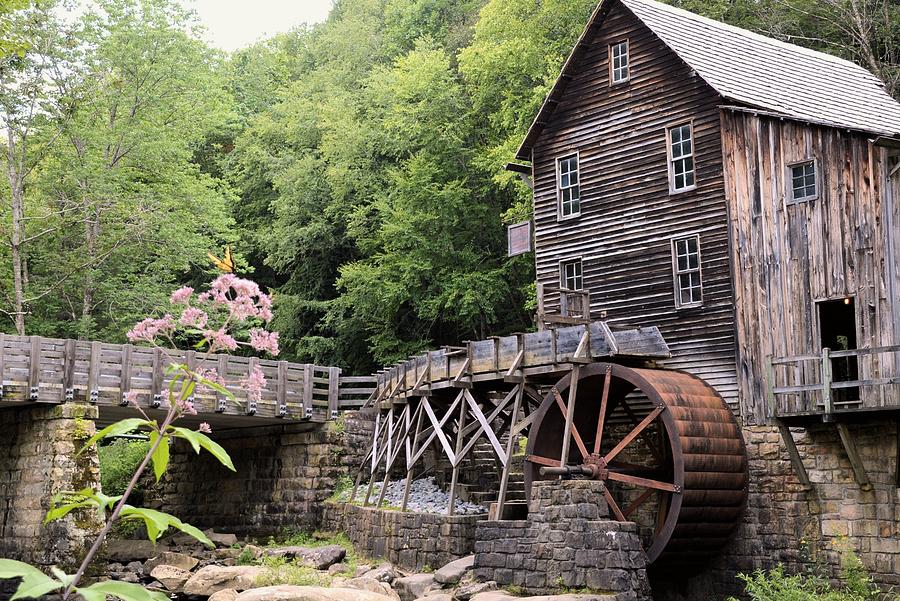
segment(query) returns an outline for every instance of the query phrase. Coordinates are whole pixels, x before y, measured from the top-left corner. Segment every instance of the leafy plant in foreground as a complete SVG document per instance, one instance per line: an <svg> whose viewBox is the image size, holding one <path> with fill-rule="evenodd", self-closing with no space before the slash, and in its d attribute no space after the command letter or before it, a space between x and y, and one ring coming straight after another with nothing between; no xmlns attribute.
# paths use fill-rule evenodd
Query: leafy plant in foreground
<svg viewBox="0 0 900 601"><path fill-rule="evenodd" d="M206 450L228 469L236 471L226 450L210 438L211 428L204 421L196 431L173 424L183 416L198 414L191 401L196 391L213 390L233 399L223 377L210 369L194 368L172 361L167 353L161 354L170 362L165 371L169 381L166 412L161 422L150 418L141 407L136 393L127 392L126 399L141 416L121 420L102 429L88 439L78 453L82 453L103 439L139 432L148 436L148 448L121 494L110 495L89 488L56 494L45 517L45 523L63 518L73 511L96 511L107 521L74 575L52 566L50 575L26 563L8 559L0 559L0 579L22 579L11 599L34 598L62 590L63 601L76 594L86 601L105 601L108 595L127 601L165 601L169 598L161 592L149 591L137 584L113 581L98 582L81 588L78 584L115 524L120 521L142 523L149 539L154 542L170 529L178 530L211 547L215 546L201 530L165 512L132 506L127 502L145 470L151 466L157 482L167 470L173 438L187 441L196 453ZM166 314L161 318L148 318L137 324L127 335L132 342L144 342L159 348L163 340L174 348L176 339L196 341L193 346L211 353L236 350L241 344L274 355L278 354L278 335L263 328L272 319L271 299L253 282L226 273L215 280L208 291L195 296L193 288L185 287L174 292L169 300L179 315ZM266 380L262 372L257 365L239 384L245 389L249 399L259 401ZM236 336L249 338L247 342L238 342Z"/></svg>

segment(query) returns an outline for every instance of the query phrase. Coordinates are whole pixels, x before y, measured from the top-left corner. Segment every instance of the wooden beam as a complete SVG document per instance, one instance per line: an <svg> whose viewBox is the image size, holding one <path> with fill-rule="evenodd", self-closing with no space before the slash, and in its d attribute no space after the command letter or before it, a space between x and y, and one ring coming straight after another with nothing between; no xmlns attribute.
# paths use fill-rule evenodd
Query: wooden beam
<svg viewBox="0 0 900 601"><path fill-rule="evenodd" d="M845 422L837 422L836 424L842 444L849 459L857 482L862 490L872 490L872 486L869 481L863 464Z"/></svg>
<svg viewBox="0 0 900 601"><path fill-rule="evenodd" d="M132 344L124 344L122 350L122 359L120 377L120 406L128 406L128 394L131 389L132 356L133 348Z"/></svg>
<svg viewBox="0 0 900 601"><path fill-rule="evenodd" d="M782 421L776 418L775 421L778 426L781 437L788 451L789 456L794 469L800 483L808 489L811 488L811 483L796 444L788 426Z"/></svg>
<svg viewBox="0 0 900 601"><path fill-rule="evenodd" d="M40 376L41 371L40 367L41 357L41 338L38 336L30 336L30 343L29 368L29 400L33 401L37 401L39 396Z"/></svg>

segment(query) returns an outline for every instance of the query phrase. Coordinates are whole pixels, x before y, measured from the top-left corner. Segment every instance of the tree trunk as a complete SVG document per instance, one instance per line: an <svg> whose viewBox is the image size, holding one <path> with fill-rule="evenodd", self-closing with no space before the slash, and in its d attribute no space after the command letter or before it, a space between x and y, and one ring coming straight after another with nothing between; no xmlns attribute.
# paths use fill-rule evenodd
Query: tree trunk
<svg viewBox="0 0 900 601"><path fill-rule="evenodd" d="M17 334L25 335L25 320L24 301L25 297L24 266L24 246L25 233L24 210L25 203L24 176L24 160L19 160L18 154L25 155L24 140L22 148L18 150L13 128L8 126L7 131L8 142L7 149L7 165L8 177L11 189L11 236L10 240L14 290L13 301L13 317Z"/></svg>
<svg viewBox="0 0 900 601"><path fill-rule="evenodd" d="M82 316L82 327L86 328L90 322L93 310L95 284L93 270L100 230L100 210L85 198L84 203L84 228L86 255L88 265L85 269L83 281ZM91 332L85 330L80 333L82 338L90 336Z"/></svg>

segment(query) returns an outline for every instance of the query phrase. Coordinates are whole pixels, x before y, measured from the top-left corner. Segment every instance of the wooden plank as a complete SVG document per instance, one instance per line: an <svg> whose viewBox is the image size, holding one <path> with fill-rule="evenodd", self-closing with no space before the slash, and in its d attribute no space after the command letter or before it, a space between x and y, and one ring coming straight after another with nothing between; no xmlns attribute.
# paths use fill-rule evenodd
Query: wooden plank
<svg viewBox="0 0 900 601"><path fill-rule="evenodd" d="M166 361L163 355L163 351L158 348L154 348L153 353L151 380L151 396L150 400L152 408L159 408L163 399L163 384Z"/></svg>
<svg viewBox="0 0 900 601"><path fill-rule="evenodd" d="M223 381L227 382L229 375L229 356L224 354L219 354L217 357L217 363L216 370L217 374ZM217 390L215 394L216 403L215 410L216 413L223 413L226 411L229 398L227 395Z"/></svg>
<svg viewBox="0 0 900 601"><path fill-rule="evenodd" d="M303 388L303 392L300 416L303 420L312 417L313 399L313 366L307 363L304 367Z"/></svg>
<svg viewBox="0 0 900 601"><path fill-rule="evenodd" d="M872 490L872 486L869 481L864 465L857 451L856 447L845 423L841 422L837 422L836 424L842 444L849 460L856 480L862 490L866 491Z"/></svg>
<svg viewBox="0 0 900 601"><path fill-rule="evenodd" d="M288 385L287 380L287 376L288 366L286 361L278 361L278 367L276 385L276 400L278 404L278 411L277 416L282 418L287 416L288 412L287 401L287 389Z"/></svg>
<svg viewBox="0 0 900 601"><path fill-rule="evenodd" d="M779 419L776 422L783 442L788 451L789 456L795 472L801 484L808 488L811 487L811 484L800 454L796 446L793 436L788 427L784 422Z"/></svg>
<svg viewBox="0 0 900 601"><path fill-rule="evenodd" d="M65 340L64 351L64 368L62 392L62 397L63 401L72 401L75 397L75 391L74 384L75 380L76 358L77 349L76 348L76 340Z"/></svg>

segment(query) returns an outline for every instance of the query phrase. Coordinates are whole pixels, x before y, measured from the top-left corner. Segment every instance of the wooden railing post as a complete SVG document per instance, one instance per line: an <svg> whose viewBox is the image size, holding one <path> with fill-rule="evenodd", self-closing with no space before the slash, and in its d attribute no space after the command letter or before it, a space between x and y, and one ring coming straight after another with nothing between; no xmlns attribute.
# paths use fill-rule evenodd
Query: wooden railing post
<svg viewBox="0 0 900 601"><path fill-rule="evenodd" d="M162 398L162 388L164 376L164 368L163 351L159 348L154 348L151 377L151 407L158 408L161 406Z"/></svg>
<svg viewBox="0 0 900 601"><path fill-rule="evenodd" d="M38 336L30 336L30 342L29 389L29 399L32 401L37 401L39 396L41 349L41 338Z"/></svg>
<svg viewBox="0 0 900 601"><path fill-rule="evenodd" d="M329 374L328 383L328 419L336 419L338 416L338 404L341 368L333 367L329 367L328 374Z"/></svg>
<svg viewBox="0 0 900 601"><path fill-rule="evenodd" d="M257 410L257 404L256 400L251 397L249 392L247 397L246 412L247 415L252 415L256 414ZM248 374L253 373L254 369L258 366L259 359L256 357L250 357L248 369Z"/></svg>
<svg viewBox="0 0 900 601"><path fill-rule="evenodd" d="M775 376L775 369L773 361L773 356L769 355L766 359L766 390L769 418L771 420L776 419L778 414L777 407L777 398L775 392L776 383Z"/></svg>
<svg viewBox="0 0 900 601"><path fill-rule="evenodd" d="M278 361L277 376L277 396L278 410L277 417L286 417L288 412L287 401L287 362L283 360Z"/></svg>
<svg viewBox="0 0 900 601"><path fill-rule="evenodd" d="M75 395L74 386L76 359L77 347L75 339L69 339L65 341L64 350L63 399L65 401L73 401Z"/></svg>
<svg viewBox="0 0 900 601"><path fill-rule="evenodd" d="M120 376L120 405L125 406L129 405L128 396L131 386L131 370L132 352L133 346L130 344L125 344L122 349L122 360Z"/></svg>
<svg viewBox="0 0 900 601"><path fill-rule="evenodd" d="M303 398L301 406L301 419L308 419L312 417L313 399L313 390L314 384L313 380L314 374L313 369L313 365L309 364L305 364L304 367L303 390Z"/></svg>
<svg viewBox="0 0 900 601"><path fill-rule="evenodd" d="M99 386L101 351L101 343L98 341L93 341L91 344L88 384L88 396L89 400L92 404L96 404L99 399Z"/></svg>
<svg viewBox="0 0 900 601"><path fill-rule="evenodd" d="M824 412L823 421L828 422L833 421L832 376L832 371L830 353L830 349L826 347L822 349L822 389Z"/></svg>

